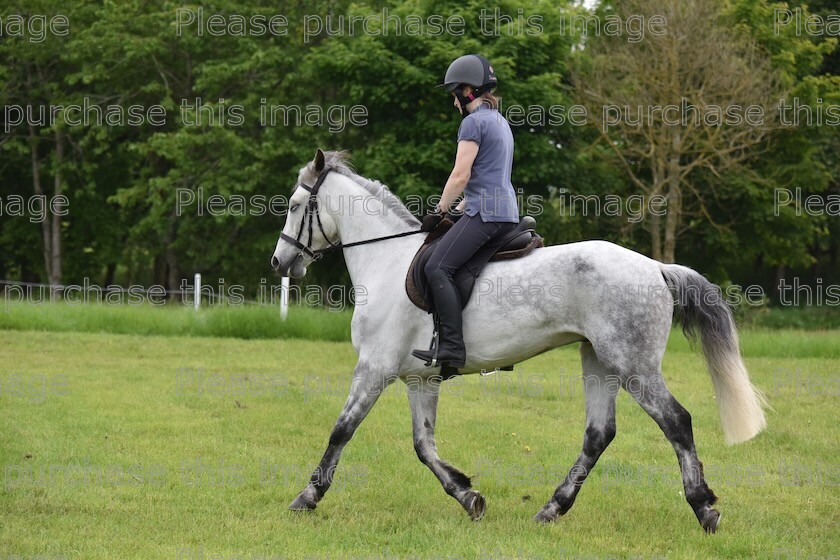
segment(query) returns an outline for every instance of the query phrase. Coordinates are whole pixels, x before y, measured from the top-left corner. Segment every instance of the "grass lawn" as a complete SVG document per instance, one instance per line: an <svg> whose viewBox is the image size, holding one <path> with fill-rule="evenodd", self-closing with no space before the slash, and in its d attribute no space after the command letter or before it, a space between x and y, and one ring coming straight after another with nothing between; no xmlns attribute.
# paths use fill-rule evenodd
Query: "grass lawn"
<svg viewBox="0 0 840 560"><path fill-rule="evenodd" d="M443 384L437 431L440 456L468 473L489 503L486 518L475 524L414 455L405 386L399 382L386 391L344 452L333 487L314 513L301 515L286 510L319 460L345 397L356 355L348 342L277 340L2 330L0 334L0 456L4 468L0 503L0 558L121 558L185 560L279 558L775 558L784 559L827 558L840 556L840 473L837 456L840 384L840 337L837 332L748 331L743 334L746 361L754 382L767 391L775 410L768 413L769 429L751 442L733 447L724 446L711 384L700 356L675 331L663 366L670 389L692 415L699 455L723 516L717 535L705 535L684 499L675 454L653 421L623 392L618 399L618 435L583 488L573 509L556 523L544 527L531 521L580 452L584 417L577 346L552 351L494 376L460 378Z"/></svg>

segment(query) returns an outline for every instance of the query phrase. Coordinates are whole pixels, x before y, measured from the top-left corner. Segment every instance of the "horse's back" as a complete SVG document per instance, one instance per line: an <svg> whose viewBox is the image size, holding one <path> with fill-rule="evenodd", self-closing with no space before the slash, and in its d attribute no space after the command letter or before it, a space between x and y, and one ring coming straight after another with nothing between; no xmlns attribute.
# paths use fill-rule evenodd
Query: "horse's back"
<svg viewBox="0 0 840 560"><path fill-rule="evenodd" d="M578 282L605 284L623 283L654 282L661 278L658 261L632 250L605 240L588 240L547 246L536 249L526 256L516 260L491 263L487 265L494 276L505 275L503 266L512 269L520 269L527 274L539 274L536 269L543 270L556 279L574 276ZM522 276L522 273L512 273L512 276Z"/></svg>

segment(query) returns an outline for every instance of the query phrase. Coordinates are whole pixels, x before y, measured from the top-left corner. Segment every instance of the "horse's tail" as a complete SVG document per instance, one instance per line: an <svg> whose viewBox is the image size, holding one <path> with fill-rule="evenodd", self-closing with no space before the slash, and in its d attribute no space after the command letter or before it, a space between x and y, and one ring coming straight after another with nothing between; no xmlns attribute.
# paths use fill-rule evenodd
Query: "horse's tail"
<svg viewBox="0 0 840 560"><path fill-rule="evenodd" d="M763 408L768 405L764 394L751 383L740 353L738 333L728 303L723 299L720 288L692 269L678 265L660 263L661 273L676 298L678 316L685 334L690 339L696 339L699 330L702 348L716 393L720 417L726 443L731 444L748 441L766 427L766 421Z"/></svg>

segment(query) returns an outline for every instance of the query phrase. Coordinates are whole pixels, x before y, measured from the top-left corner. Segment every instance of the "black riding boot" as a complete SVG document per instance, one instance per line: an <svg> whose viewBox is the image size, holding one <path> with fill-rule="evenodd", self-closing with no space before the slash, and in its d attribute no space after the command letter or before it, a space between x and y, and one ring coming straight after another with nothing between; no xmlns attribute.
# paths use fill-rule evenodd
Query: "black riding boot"
<svg viewBox="0 0 840 560"><path fill-rule="evenodd" d="M432 295L434 308L439 320L439 344L436 361L433 366L447 365L456 368L464 367L466 356L462 332L462 307L459 292L454 282L439 268L429 279L429 288ZM432 361L435 356L435 349L413 350L412 355L428 362Z"/></svg>

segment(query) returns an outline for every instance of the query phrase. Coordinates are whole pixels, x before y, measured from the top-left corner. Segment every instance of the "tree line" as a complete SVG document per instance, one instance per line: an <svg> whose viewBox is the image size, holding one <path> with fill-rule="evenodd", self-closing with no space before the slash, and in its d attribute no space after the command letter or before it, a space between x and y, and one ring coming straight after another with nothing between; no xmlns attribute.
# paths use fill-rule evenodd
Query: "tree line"
<svg viewBox="0 0 840 560"><path fill-rule="evenodd" d="M513 181L522 199L537 200L538 228L548 245L603 237L661 260L692 265L717 282L762 285L770 295L783 277L840 281L840 59L830 0L778 3L761 0L604 0L592 12L572 1L506 1L499 4L430 0L349 2L342 0L272 3L225 0L195 4L161 0L79 1L70 3L36 0L0 3L0 279L50 283L157 284L176 291L194 272L254 291L271 276L267 263L284 221L284 204L298 172L318 148L349 150L359 174L380 180L403 199L439 196L453 162L459 117L438 85L448 64L461 53L480 52L491 60L501 83L497 91L516 138ZM348 281L340 255L319 261L304 281L326 285ZM803 30L797 21L824 22ZM212 197L220 211L212 211L204 203ZM63 211L45 211L58 202Z"/></svg>

